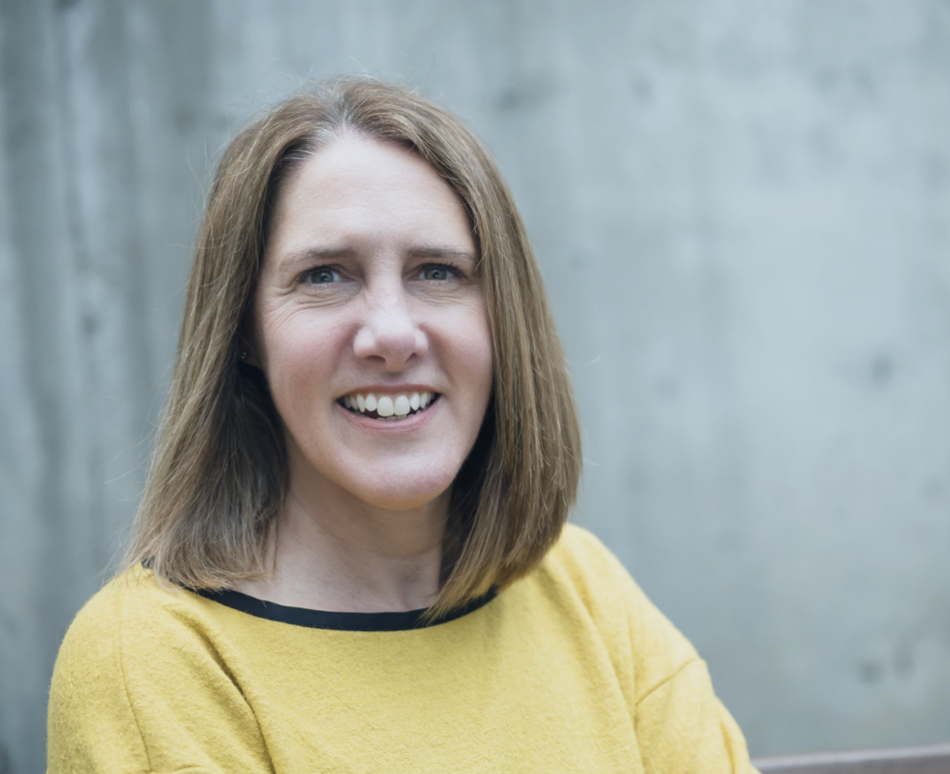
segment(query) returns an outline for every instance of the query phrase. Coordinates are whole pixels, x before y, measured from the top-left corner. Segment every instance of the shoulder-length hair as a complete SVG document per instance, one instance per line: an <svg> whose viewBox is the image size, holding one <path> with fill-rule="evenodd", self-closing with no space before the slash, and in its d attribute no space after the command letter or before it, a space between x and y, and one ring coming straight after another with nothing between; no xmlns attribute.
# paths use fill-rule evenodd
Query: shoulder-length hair
<svg viewBox="0 0 950 774"><path fill-rule="evenodd" d="M468 211L477 245L493 346L493 393L477 442L453 484L439 595L429 614L436 615L521 577L538 564L559 535L575 497L581 470L580 435L570 380L540 274L514 201L492 158L460 120L415 93L374 81L338 78L281 103L239 133L225 150L211 187L197 241L172 381L126 562L148 564L161 579L196 589L218 589L268 574L269 529L281 509L288 478L282 427L261 370L240 361L275 197L290 172L346 131L411 148L430 164L458 194Z"/></svg>

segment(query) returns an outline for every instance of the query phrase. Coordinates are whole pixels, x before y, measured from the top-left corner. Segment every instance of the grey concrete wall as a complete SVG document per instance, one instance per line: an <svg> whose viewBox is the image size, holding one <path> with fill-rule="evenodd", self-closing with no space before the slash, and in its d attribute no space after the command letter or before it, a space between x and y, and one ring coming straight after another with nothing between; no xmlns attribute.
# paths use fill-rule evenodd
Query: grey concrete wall
<svg viewBox="0 0 950 774"><path fill-rule="evenodd" d="M1 0L0 10L0 773L42 769L46 692L57 645L73 613L99 585L134 509L174 346L190 250L211 165L226 139L253 110L296 89L308 77L355 71L412 82L469 121L493 149L516 193L539 254L576 379L586 438L587 478L576 518L600 534L708 659L719 693L740 721L756 754L950 740L950 105L950 4L944 0L604 0L582 3L535 0L386 0L347 2Z"/></svg>

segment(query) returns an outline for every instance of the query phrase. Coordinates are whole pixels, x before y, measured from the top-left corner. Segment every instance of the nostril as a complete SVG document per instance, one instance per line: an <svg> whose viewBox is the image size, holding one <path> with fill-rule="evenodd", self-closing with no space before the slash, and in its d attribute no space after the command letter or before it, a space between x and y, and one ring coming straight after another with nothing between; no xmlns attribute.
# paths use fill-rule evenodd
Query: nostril
<svg viewBox="0 0 950 774"><path fill-rule="evenodd" d="M354 355L363 359L379 359L391 370L402 368L411 358L424 356L428 350L428 340L426 334L415 323L408 321L404 324L394 324L391 319L388 323L366 324L357 331L353 344Z"/></svg>

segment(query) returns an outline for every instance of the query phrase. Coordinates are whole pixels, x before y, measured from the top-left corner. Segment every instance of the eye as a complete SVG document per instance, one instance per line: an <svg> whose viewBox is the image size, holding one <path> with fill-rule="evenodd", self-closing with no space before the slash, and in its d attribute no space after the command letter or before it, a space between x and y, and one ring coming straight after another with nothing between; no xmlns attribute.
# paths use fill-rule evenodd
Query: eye
<svg viewBox="0 0 950 774"><path fill-rule="evenodd" d="M300 281L309 284L327 284L342 281L343 277L338 270L332 267L324 266L319 266L308 270L301 276Z"/></svg>
<svg viewBox="0 0 950 774"><path fill-rule="evenodd" d="M421 279L432 281L445 281L459 278L460 274L459 270L452 266L439 264L435 264L422 267L419 275Z"/></svg>

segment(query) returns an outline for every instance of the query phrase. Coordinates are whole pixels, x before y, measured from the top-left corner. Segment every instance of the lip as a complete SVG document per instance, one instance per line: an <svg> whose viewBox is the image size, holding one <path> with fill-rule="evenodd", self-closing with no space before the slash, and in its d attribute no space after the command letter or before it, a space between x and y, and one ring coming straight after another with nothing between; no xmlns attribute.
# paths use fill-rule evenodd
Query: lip
<svg viewBox="0 0 950 774"><path fill-rule="evenodd" d="M336 409L349 421L359 428L384 433L391 433L410 432L418 429L430 421L433 414L441 410L442 397L439 393L439 398L425 410L409 416L399 421L383 421L360 415L354 413L339 403L335 402ZM374 391L370 388L367 392Z"/></svg>

